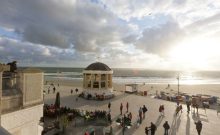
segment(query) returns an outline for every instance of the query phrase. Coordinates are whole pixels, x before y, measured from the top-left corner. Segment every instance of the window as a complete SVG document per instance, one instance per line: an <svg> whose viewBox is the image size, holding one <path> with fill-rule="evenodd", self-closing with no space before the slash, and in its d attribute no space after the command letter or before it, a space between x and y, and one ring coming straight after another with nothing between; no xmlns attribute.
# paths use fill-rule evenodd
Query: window
<svg viewBox="0 0 220 135"><path fill-rule="evenodd" d="M105 88L105 82L101 82L101 88Z"/></svg>
<svg viewBox="0 0 220 135"><path fill-rule="evenodd" d="M99 82L95 81L93 84L93 88L99 88Z"/></svg>

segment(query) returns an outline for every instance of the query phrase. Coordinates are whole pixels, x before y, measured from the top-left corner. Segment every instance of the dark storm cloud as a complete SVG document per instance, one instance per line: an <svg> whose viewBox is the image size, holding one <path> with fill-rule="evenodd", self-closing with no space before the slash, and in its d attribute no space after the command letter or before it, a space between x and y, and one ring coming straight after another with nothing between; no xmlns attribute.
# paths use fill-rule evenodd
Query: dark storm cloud
<svg viewBox="0 0 220 135"><path fill-rule="evenodd" d="M141 49L149 53L152 53L162 55L171 47L173 46L183 38L184 34L183 30L181 30L177 23L170 21L165 24L163 24L159 26L156 28L148 28L143 31L142 36L137 42L136 47L137 45L137 48Z"/></svg>
<svg viewBox="0 0 220 135"><path fill-rule="evenodd" d="M33 43L51 46L56 46L62 48L69 48L72 44L76 50L83 51L97 51L99 46L105 46L114 41L123 38L122 34L129 30L126 26L121 27L121 26L117 24L117 18L111 13L106 11L102 6L87 1L76 0L75 2L67 1L62 1L50 0L46 1L42 0L18 0L14 1L6 0L1 0L0 9L0 18L5 18L0 20L0 25L7 28L12 28L21 35L24 41L32 42Z"/></svg>

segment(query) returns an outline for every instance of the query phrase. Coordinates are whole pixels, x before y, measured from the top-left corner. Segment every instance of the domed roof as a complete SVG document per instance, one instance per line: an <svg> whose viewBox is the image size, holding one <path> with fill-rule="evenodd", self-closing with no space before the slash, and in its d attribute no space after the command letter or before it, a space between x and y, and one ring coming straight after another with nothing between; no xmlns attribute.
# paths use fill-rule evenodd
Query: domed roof
<svg viewBox="0 0 220 135"><path fill-rule="evenodd" d="M100 62L97 62L93 63L86 67L85 70L93 70L106 71L110 71L111 69L105 64Z"/></svg>

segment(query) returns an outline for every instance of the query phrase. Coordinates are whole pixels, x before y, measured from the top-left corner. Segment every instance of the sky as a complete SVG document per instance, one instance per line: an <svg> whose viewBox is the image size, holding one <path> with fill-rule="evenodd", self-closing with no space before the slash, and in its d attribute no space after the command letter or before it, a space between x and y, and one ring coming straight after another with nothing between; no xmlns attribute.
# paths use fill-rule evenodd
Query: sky
<svg viewBox="0 0 220 135"><path fill-rule="evenodd" d="M68 67L85 67L94 62L99 61L104 63L113 68L140 68L164 70L220 70L220 44L220 1L216 0L46 0L0 0L0 63L5 63L16 60L19 66Z"/></svg>

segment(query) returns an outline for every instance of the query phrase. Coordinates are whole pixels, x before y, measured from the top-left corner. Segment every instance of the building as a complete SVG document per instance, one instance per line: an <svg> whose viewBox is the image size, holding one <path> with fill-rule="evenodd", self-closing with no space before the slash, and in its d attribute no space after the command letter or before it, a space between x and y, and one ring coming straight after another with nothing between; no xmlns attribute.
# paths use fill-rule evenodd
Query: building
<svg viewBox="0 0 220 135"><path fill-rule="evenodd" d="M10 65L0 64L0 104L0 119L1 127L8 131L10 134L17 135L40 135L43 129L43 128L40 124L40 120L43 116L43 72L37 69L31 68L20 70L15 69Z"/></svg>
<svg viewBox="0 0 220 135"><path fill-rule="evenodd" d="M106 64L100 62L96 62L89 65L89 66L84 69L83 74L83 87L85 95L91 94L94 98L97 95L102 95L105 97L111 97L113 94L112 78L113 70L109 68Z"/></svg>

